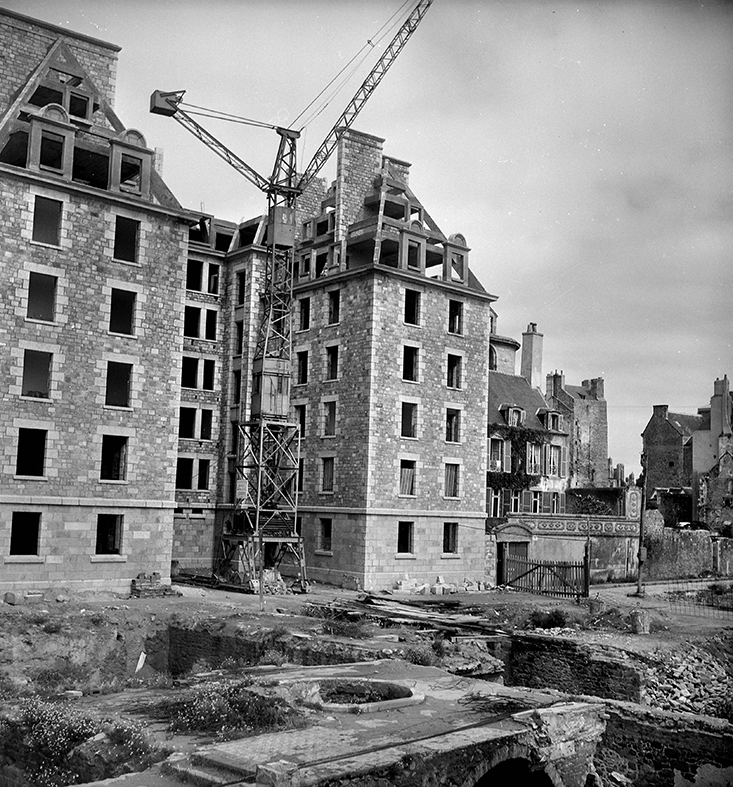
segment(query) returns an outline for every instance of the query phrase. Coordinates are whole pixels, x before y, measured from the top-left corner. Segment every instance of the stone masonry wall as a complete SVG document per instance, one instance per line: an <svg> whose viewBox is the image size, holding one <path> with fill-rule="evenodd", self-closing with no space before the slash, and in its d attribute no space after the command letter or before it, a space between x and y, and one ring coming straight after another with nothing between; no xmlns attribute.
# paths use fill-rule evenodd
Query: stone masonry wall
<svg viewBox="0 0 733 787"><path fill-rule="evenodd" d="M179 218L131 200L121 201L89 189L77 188L6 168L2 182L3 226L0 318L8 351L0 357L0 379L5 384L4 398L13 404L0 413L0 511L0 554L4 562L0 584L9 587L19 582L29 588L48 582L72 585L81 582L129 589L129 580L142 571L169 575L182 327L182 292L185 270L186 227ZM22 427L47 430L44 477L15 477L19 431ZM41 512L40 548L37 556L9 556L12 511ZM25 349L53 353L49 399L21 396ZM63 202L60 245L54 246L35 242L31 239L36 194ZM31 271L57 277L55 320L42 321L27 319L29 277ZM101 446L105 433L128 437L126 478L117 482L100 480ZM136 292L134 336L109 333L110 299L113 287ZM106 367L109 361L132 364L129 408L105 406ZM117 214L140 221L138 263L126 263L112 259ZM96 522L98 513L124 515L121 555L95 555Z"/></svg>
<svg viewBox="0 0 733 787"><path fill-rule="evenodd" d="M641 701L642 691L642 677L637 670L625 662L597 654L584 645L569 640L543 635L513 635L510 660L505 678L507 685L519 685L531 688L551 688L571 694L582 694L613 699L623 699L637 703Z"/></svg>
<svg viewBox="0 0 733 787"><path fill-rule="evenodd" d="M700 530L680 530L664 527L659 512L647 509L644 513L645 521L645 544L647 548L647 559L643 567L644 576L648 579L659 579L693 577L714 570L712 537L708 531Z"/></svg>
<svg viewBox="0 0 733 787"><path fill-rule="evenodd" d="M341 138L338 148L338 167L336 183L337 194L336 199L339 212L336 218L336 227L335 240L342 240L345 236L347 227L362 217L364 195L370 191L374 180L380 170L382 163L382 147L383 139L349 129Z"/></svg>
<svg viewBox="0 0 733 787"><path fill-rule="evenodd" d="M78 35L66 30L34 20L30 21L6 11L0 11L0 50L11 55L0 59L0 107L4 107L12 101L15 95L57 39L61 38L68 44L81 65L89 74L95 85L110 105L114 104L118 46Z"/></svg>

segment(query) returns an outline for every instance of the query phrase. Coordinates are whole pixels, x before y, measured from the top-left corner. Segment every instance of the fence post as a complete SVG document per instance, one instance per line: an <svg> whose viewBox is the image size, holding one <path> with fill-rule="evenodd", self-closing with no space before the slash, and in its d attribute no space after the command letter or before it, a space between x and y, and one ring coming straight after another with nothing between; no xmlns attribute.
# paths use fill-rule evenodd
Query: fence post
<svg viewBox="0 0 733 787"><path fill-rule="evenodd" d="M590 543L588 540L585 546L583 562L583 593L584 597L589 597L590 583Z"/></svg>

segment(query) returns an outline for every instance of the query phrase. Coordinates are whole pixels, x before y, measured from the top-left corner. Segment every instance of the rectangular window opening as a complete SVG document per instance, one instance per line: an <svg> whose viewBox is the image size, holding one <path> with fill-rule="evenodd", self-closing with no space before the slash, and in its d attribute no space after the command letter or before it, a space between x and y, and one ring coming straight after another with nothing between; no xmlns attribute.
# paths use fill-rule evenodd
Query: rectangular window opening
<svg viewBox="0 0 733 787"><path fill-rule="evenodd" d="M401 407L401 437L417 438L417 418L418 406L416 403L402 402Z"/></svg>
<svg viewBox="0 0 733 787"><path fill-rule="evenodd" d="M205 338L211 341L215 341L217 337L217 326L218 312L215 310L206 310Z"/></svg>
<svg viewBox="0 0 733 787"><path fill-rule="evenodd" d="M140 193L141 187L142 159L122 154L120 168L120 190L135 193Z"/></svg>
<svg viewBox="0 0 733 787"><path fill-rule="evenodd" d="M38 555L41 518L41 512L16 512L12 513L11 533L9 555Z"/></svg>
<svg viewBox="0 0 733 787"><path fill-rule="evenodd" d="M213 410L203 409L200 412L200 439L205 440L212 440Z"/></svg>
<svg viewBox="0 0 733 787"><path fill-rule="evenodd" d="M306 435L306 411L307 406L304 404L300 404L298 405L294 405L295 419L299 426L299 437L301 438Z"/></svg>
<svg viewBox="0 0 733 787"><path fill-rule="evenodd" d="M18 450L16 464L16 474L22 476L43 477L45 472L45 458L47 431L42 429L20 428L18 438Z"/></svg>
<svg viewBox="0 0 733 787"><path fill-rule="evenodd" d="M182 359L182 368L181 385L185 388L198 388L198 366L199 362L197 358L188 357L184 356Z"/></svg>
<svg viewBox="0 0 733 787"><path fill-rule="evenodd" d="M210 359L205 359L203 365L203 384L202 386L204 390L214 390L215 374L215 361Z"/></svg>
<svg viewBox="0 0 733 787"><path fill-rule="evenodd" d="M416 468L416 461L404 459L400 461L400 495L415 496Z"/></svg>
<svg viewBox="0 0 733 787"><path fill-rule="evenodd" d="M209 486L209 480L211 459L200 459L198 467L199 467L198 471L197 488L200 490L208 490Z"/></svg>
<svg viewBox="0 0 733 787"><path fill-rule="evenodd" d="M445 522L443 525L443 554L456 554L458 550L457 546L458 524L457 522Z"/></svg>
<svg viewBox="0 0 733 787"><path fill-rule="evenodd" d="M419 325L420 321L420 299L421 293L418 291L407 289L405 293L404 323L412 325Z"/></svg>
<svg viewBox="0 0 733 787"><path fill-rule="evenodd" d="M110 315L109 332L130 335L134 335L134 327L136 296L136 292L117 289L113 288L111 294Z"/></svg>
<svg viewBox="0 0 733 787"><path fill-rule="evenodd" d="M330 325L339 323L340 319L340 290L336 290L328 292L328 324Z"/></svg>
<svg viewBox="0 0 733 787"><path fill-rule="evenodd" d="M27 318L51 322L55 320L55 309L57 278L49 275L31 272L29 279L29 289L27 313Z"/></svg>
<svg viewBox="0 0 733 787"><path fill-rule="evenodd" d="M114 247L113 257L118 260L130 262L136 262L137 258L138 238L139 234L140 222L120 215L116 216Z"/></svg>
<svg viewBox="0 0 733 787"><path fill-rule="evenodd" d="M132 364L113 362L109 361L107 365L107 372L105 404L109 406L126 407L130 407L132 372Z"/></svg>
<svg viewBox="0 0 733 787"><path fill-rule="evenodd" d="M460 465L455 463L445 463L445 497L455 498L459 497L459 485Z"/></svg>
<svg viewBox="0 0 733 787"><path fill-rule="evenodd" d="M184 336L190 338L196 338L200 336L201 309L193 306L186 306L184 314Z"/></svg>
<svg viewBox="0 0 733 787"><path fill-rule="evenodd" d="M446 410L446 442L459 443L460 441L460 419L461 413L460 409L448 408Z"/></svg>
<svg viewBox="0 0 733 787"><path fill-rule="evenodd" d="M103 435L102 444L102 449L100 479L105 480L126 480L128 438L124 436L110 435Z"/></svg>
<svg viewBox="0 0 733 787"><path fill-rule="evenodd" d="M447 387L460 390L461 386L462 357L457 355L448 354L447 359Z"/></svg>
<svg viewBox="0 0 733 787"><path fill-rule="evenodd" d="M449 300L449 322L448 329L449 333L461 335L463 334L463 302L454 300Z"/></svg>
<svg viewBox="0 0 733 787"><path fill-rule="evenodd" d="M177 461L176 476L176 489L180 489L189 490L193 488L193 466L194 460L191 458L183 458L179 457Z"/></svg>
<svg viewBox="0 0 733 787"><path fill-rule="evenodd" d="M202 285L203 262L198 260L190 259L187 262L186 285L186 290L197 291L201 291Z"/></svg>
<svg viewBox="0 0 733 787"><path fill-rule="evenodd" d="M418 379L418 370L419 348L410 346L403 346L403 366L402 379L408 381L416 382Z"/></svg>
<svg viewBox="0 0 733 787"><path fill-rule="evenodd" d="M322 492L334 492L334 469L335 461L333 457L326 457L322 459L322 469L323 473L322 486Z"/></svg>
<svg viewBox="0 0 733 787"><path fill-rule="evenodd" d="M217 295L219 292L219 287L220 265L209 263L208 267L207 290L209 294ZM228 248L228 244L232 236L226 236L227 240L226 248L218 250L226 251ZM218 249L219 239L221 236L217 233L217 247Z"/></svg>
<svg viewBox="0 0 733 787"><path fill-rule="evenodd" d="M324 430L323 432L324 436L334 436L336 433L336 401L327 401L323 403L324 407Z"/></svg>
<svg viewBox="0 0 733 787"><path fill-rule="evenodd" d="M299 330L304 331L310 329L310 298L304 297L299 300Z"/></svg>
<svg viewBox="0 0 733 787"><path fill-rule="evenodd" d="M123 521L123 515L119 514L98 514L97 521L95 554L104 555L121 554Z"/></svg>
<svg viewBox="0 0 733 787"><path fill-rule="evenodd" d="M397 554L413 554L413 546L414 524L412 521L398 521L397 546Z"/></svg>
<svg viewBox="0 0 733 787"><path fill-rule="evenodd" d="M196 408L186 407L181 407L179 410L179 424L178 437L184 439L191 439L195 437L195 432Z"/></svg>
<svg viewBox="0 0 733 787"><path fill-rule="evenodd" d="M42 131L41 136L39 164L41 168L62 171L64 166L64 136Z"/></svg>
<svg viewBox="0 0 733 787"><path fill-rule="evenodd" d="M320 518L317 545L319 550L328 552L332 551L332 518Z"/></svg>
<svg viewBox="0 0 733 787"><path fill-rule="evenodd" d="M24 358L23 375L21 392L23 396L48 399L50 394L50 381L52 361L52 353L32 350L24 350Z"/></svg>
<svg viewBox="0 0 733 787"><path fill-rule="evenodd" d="M36 196L33 222L32 239L38 242L56 246L60 245L60 230L62 210L62 201Z"/></svg>
<svg viewBox="0 0 733 787"><path fill-rule="evenodd" d="M326 347L326 380L335 380L338 378L339 366L339 347L337 346Z"/></svg>
<svg viewBox="0 0 733 787"><path fill-rule="evenodd" d="M308 381L308 351L301 351L297 353L297 384L306 384Z"/></svg>
<svg viewBox="0 0 733 787"><path fill-rule="evenodd" d="M245 303L246 295L246 273L242 271L237 273L237 305L242 305Z"/></svg>

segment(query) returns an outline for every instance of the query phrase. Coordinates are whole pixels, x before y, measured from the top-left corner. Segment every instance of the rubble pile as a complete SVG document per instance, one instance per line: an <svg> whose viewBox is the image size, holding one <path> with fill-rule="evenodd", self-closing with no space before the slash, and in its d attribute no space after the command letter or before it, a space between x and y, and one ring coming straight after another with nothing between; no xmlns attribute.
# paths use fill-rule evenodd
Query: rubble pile
<svg viewBox="0 0 733 787"><path fill-rule="evenodd" d="M682 651L673 653L657 651L653 659L648 661L644 700L646 704L665 710L682 711L713 716L726 716L730 711L725 709L729 699L733 694L733 681L724 668L713 656L701 649L694 646L690 646Z"/></svg>

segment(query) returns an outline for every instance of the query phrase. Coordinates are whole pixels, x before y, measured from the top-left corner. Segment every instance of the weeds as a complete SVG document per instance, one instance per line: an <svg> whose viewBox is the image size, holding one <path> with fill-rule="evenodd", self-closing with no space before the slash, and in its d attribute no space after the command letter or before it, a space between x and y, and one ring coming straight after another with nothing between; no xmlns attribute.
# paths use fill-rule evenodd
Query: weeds
<svg viewBox="0 0 733 787"><path fill-rule="evenodd" d="M222 739L286 728L300 725L300 713L281 698L265 696L254 689L251 677L232 681L214 681L194 688L184 697L169 704L166 709L170 714L172 731L188 733L204 733L215 734Z"/></svg>
<svg viewBox="0 0 733 787"><path fill-rule="evenodd" d="M554 609L548 612L540 610L533 610L529 616L528 621L529 628L542 629L563 628L567 626L569 617L567 613L560 609Z"/></svg>

